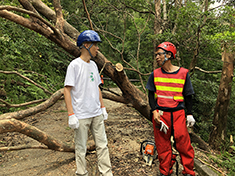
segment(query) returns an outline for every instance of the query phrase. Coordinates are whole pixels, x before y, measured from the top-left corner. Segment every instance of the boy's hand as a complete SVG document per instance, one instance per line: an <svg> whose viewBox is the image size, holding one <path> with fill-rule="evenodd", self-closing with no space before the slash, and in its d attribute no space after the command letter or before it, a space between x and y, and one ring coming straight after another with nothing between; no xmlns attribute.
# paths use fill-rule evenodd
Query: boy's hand
<svg viewBox="0 0 235 176"><path fill-rule="evenodd" d="M75 115L76 114L73 114L69 116L69 120L68 121L69 127L73 129L77 129L79 126L79 121Z"/></svg>
<svg viewBox="0 0 235 176"><path fill-rule="evenodd" d="M102 108L101 108L103 116L104 116L104 120L107 120L108 118L108 114L105 107L104 107Z"/></svg>

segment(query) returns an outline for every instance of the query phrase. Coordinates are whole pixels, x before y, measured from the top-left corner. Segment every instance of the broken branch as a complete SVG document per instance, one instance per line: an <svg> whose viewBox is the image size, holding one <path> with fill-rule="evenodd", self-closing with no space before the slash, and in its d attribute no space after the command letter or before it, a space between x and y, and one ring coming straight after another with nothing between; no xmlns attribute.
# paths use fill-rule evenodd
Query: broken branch
<svg viewBox="0 0 235 176"><path fill-rule="evenodd" d="M61 97L63 94L64 89L63 88L59 90L52 95L49 99L42 103L34 107L32 107L28 109L15 112L9 113L7 113L0 115L0 120L5 118L9 118L22 119L25 117L27 117L31 115L33 115L37 113L47 109L49 107L56 103Z"/></svg>
<svg viewBox="0 0 235 176"><path fill-rule="evenodd" d="M40 85L36 83L32 80L24 76L18 72L16 71L6 71L0 70L0 73L9 74L15 74L25 79L36 86L42 89L43 91L44 89L44 92L49 94L52 95L52 93L45 88Z"/></svg>
<svg viewBox="0 0 235 176"><path fill-rule="evenodd" d="M47 100L48 99L44 99L36 100L20 104L10 104L7 102L1 99L0 98L0 102L4 103L2 104L0 104L0 108L1 107L13 108L11 107L15 108L22 107L38 103L40 103Z"/></svg>

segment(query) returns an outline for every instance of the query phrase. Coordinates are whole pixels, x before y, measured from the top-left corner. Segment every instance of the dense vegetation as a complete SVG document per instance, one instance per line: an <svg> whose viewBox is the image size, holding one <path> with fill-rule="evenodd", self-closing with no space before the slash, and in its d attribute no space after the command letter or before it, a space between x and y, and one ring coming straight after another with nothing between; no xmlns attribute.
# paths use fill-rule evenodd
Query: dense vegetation
<svg viewBox="0 0 235 176"><path fill-rule="evenodd" d="M155 11L152 1L135 0L111 1L100 0L94 1L88 0L86 5L93 23L94 29L98 31L103 41L99 47L101 52L105 55L107 59L115 63L119 62L128 68L134 67L144 74L150 73L153 69L153 42L159 43L165 41L170 41L176 45L178 52L176 64L188 68L196 50L198 50L196 66L207 71L217 71L222 69L223 63L221 59L223 50L222 50L223 43L229 43L234 48L235 36L234 27L230 24L235 24L234 11L232 2L228 2L229 4L213 10L202 10L203 5L203 1L195 2L189 1L181 7L175 5L173 1L167 1L167 21L161 23L163 27L161 33L154 33L154 22L156 17L151 13ZM0 17L0 70L7 71L16 71L25 76L49 90L53 92L63 87L63 82L66 71L67 65L73 58L53 43L42 36L34 32ZM194 130L207 142L212 124L214 107L216 102L220 81L221 73L207 73L197 70L191 71L191 79L195 90L194 103L194 116L197 122ZM46 98L50 96L41 89L16 74L6 74L0 73L0 83L1 99L11 104L18 104L34 100ZM64 18L77 29L81 32L86 29L90 29L90 24L82 2L77 0L61 0L61 4L63 8ZM230 135L235 136L235 124L234 120L235 108L235 86L232 84L232 90L229 109L228 109L227 142ZM135 72L130 70L126 70L129 79L140 79L139 75ZM20 6L17 1L1 1L0 5L9 5ZM15 108L0 107L0 113L4 113L19 110ZM221 144L221 148L225 151L229 148L228 143ZM109 81L105 81L105 86L116 86L113 82ZM52 0L44 0L43 2L52 7ZM149 75L142 76L145 86ZM136 86L141 83L135 82ZM209 0L209 4L214 3Z"/></svg>

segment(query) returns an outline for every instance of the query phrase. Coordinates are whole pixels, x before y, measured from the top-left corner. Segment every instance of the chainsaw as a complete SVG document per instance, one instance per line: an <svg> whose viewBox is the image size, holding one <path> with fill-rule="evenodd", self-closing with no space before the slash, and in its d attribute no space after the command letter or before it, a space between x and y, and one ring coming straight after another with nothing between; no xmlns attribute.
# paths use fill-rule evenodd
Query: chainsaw
<svg viewBox="0 0 235 176"><path fill-rule="evenodd" d="M154 142L150 140L144 140L142 143L141 141L140 152L143 156L143 158L146 162L146 165L151 166L153 161L153 160L157 158L157 154L155 142Z"/></svg>

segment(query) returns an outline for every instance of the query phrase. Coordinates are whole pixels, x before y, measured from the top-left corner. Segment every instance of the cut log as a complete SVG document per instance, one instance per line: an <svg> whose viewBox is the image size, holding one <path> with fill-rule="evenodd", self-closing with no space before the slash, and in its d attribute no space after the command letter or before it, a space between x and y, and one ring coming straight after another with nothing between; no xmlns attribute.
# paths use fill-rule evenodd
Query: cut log
<svg viewBox="0 0 235 176"><path fill-rule="evenodd" d="M117 63L116 66L116 70L119 72L123 71L123 67L121 63Z"/></svg>
<svg viewBox="0 0 235 176"><path fill-rule="evenodd" d="M50 149L56 150L57 151L70 152L74 152L74 148L64 143L49 135L35 127L18 120L17 120L13 118L9 119L6 119L0 120L0 134L10 132L18 132L26 135L44 144Z"/></svg>
<svg viewBox="0 0 235 176"><path fill-rule="evenodd" d="M0 151L20 150L25 149L49 149L62 152L75 152L74 146L71 146L51 136L37 128L21 121L11 118L12 119L8 119L0 120L0 134L10 132L18 132L34 139L41 143L42 143L46 146L39 145L35 146L26 145L24 146L4 147L0 148ZM95 141L91 140L87 142L87 150L90 151L95 150Z"/></svg>

